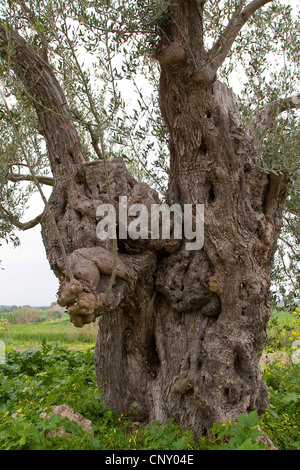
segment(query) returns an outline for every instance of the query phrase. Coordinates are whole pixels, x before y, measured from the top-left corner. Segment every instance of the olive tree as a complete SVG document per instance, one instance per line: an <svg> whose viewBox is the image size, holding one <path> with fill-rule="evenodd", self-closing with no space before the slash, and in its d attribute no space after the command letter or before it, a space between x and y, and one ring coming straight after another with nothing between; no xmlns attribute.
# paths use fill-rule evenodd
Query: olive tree
<svg viewBox="0 0 300 470"><path fill-rule="evenodd" d="M156 419L163 423L173 416L181 425L191 425L197 434L205 434L213 422L234 418L255 409L262 414L268 405L268 393L259 368L260 355L264 346L270 310L270 284L274 255L282 224L282 211L290 205L286 218L296 224L296 210L299 137L296 126L300 95L296 92L300 44L294 29L300 29L292 8L278 0L194 0L104 1L76 0L72 2L24 0L0 1L0 63L3 86L1 111L1 234L17 243L15 228L23 230L41 224L43 241L51 268L59 280L58 303L66 308L74 325L79 328L98 319L99 326L95 349L95 365L97 380L104 401L117 411L132 410L142 419ZM187 249L187 234L180 239L172 233L171 237L137 236L98 237L99 207L108 204L115 210L117 235L122 227L119 202L126 196L127 207L142 203L150 217L152 205L176 204L176 208L193 208L193 230L197 229L197 203L204 206L204 238L202 247ZM20 221L33 190L39 191L46 209L32 221ZM127 212L125 226L134 222L134 212ZM53 186L51 196L46 199L43 185ZM235 73L237 96L229 86Z"/></svg>

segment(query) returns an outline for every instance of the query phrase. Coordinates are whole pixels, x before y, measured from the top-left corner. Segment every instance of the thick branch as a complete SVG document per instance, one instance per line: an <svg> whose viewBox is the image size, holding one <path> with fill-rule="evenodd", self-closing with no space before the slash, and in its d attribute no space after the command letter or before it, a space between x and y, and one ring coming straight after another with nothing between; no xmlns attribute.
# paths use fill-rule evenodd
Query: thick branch
<svg viewBox="0 0 300 470"><path fill-rule="evenodd" d="M274 125L276 117L283 112L288 111L291 109L300 109L300 92L298 95L290 96L286 98L282 99L275 100L271 102L266 105L258 112L257 116L253 122L251 127L255 128L255 132L261 134L267 130L267 129L271 129Z"/></svg>
<svg viewBox="0 0 300 470"><path fill-rule="evenodd" d="M24 175L20 173L10 173L7 178L8 180L12 182L29 181L34 181L33 177L30 175ZM40 184L48 185L49 186L53 186L54 180L53 182L53 178L45 176L40 175L36 175L36 179L38 180Z"/></svg>
<svg viewBox="0 0 300 470"><path fill-rule="evenodd" d="M60 174L62 170L71 177L85 161L78 134L74 125L72 115L63 91L52 69L42 56L43 54L39 53L15 31L0 24L0 50L4 52L21 84L22 89L31 101L37 113L43 133L46 140L52 172L55 178L57 173Z"/></svg>
<svg viewBox="0 0 300 470"><path fill-rule="evenodd" d="M213 60L215 64L218 68L223 62L226 58L231 47L242 28L253 14L260 8L274 0L253 0L250 4L245 7L241 12L240 7L245 3L242 1L239 7L230 20L228 25L222 37L218 39L217 44L212 47L212 53L217 52L216 56ZM216 47L219 42L219 48ZM237 16L237 11L239 13Z"/></svg>
<svg viewBox="0 0 300 470"><path fill-rule="evenodd" d="M242 0L230 19L228 25L212 47L208 53L208 61L195 73L195 81L209 81L213 79L218 69L225 60L235 40L242 28L253 14L260 8L273 0L254 0L243 9L242 8L245 2L246 1Z"/></svg>
<svg viewBox="0 0 300 470"><path fill-rule="evenodd" d="M43 216L43 212L35 218L30 221L26 222L22 222L2 205L3 204L0 204L0 208L8 217L10 223L19 229L23 231L30 229L36 226L40 223Z"/></svg>
<svg viewBox="0 0 300 470"><path fill-rule="evenodd" d="M232 34L232 30L234 26L235 22L240 14L244 5L245 5L246 0L241 0L239 4L229 20L228 24L208 53L209 57L213 57L214 58L220 51Z"/></svg>
<svg viewBox="0 0 300 470"><path fill-rule="evenodd" d="M39 23L38 19L35 15L33 10L27 6L23 0L15 0L17 4L19 4L24 13L27 17L28 18L30 23L33 27L37 33L40 39L41 43L41 48L40 50L42 58L48 63L48 49L47 42L45 36L42 32L37 26Z"/></svg>

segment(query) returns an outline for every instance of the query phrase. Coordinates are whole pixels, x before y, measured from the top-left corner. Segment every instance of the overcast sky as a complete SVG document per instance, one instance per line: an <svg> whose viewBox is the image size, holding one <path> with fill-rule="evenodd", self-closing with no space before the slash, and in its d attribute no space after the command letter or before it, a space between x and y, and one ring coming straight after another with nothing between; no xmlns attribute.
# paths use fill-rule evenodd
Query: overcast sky
<svg viewBox="0 0 300 470"><path fill-rule="evenodd" d="M21 246L15 248L11 245L1 241L2 245L0 248L0 267L5 269L0 269L0 305L20 305L47 306L57 300L56 293L58 289L58 282L50 268L47 259L41 236L41 225L25 232L18 232L21 242ZM26 214L24 221L30 220L41 212L42 206L39 195L37 194L32 197L30 207Z"/></svg>

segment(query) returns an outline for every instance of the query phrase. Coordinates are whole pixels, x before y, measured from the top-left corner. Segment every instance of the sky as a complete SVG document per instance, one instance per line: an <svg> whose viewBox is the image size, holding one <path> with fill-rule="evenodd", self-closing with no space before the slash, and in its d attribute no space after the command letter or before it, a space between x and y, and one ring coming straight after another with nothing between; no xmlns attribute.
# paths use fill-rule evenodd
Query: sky
<svg viewBox="0 0 300 470"><path fill-rule="evenodd" d="M49 266L42 240L41 233L41 226L39 225L34 228L25 232L17 231L22 244L15 249L12 244L3 243L0 247L0 305L15 305L48 306L57 300L58 281ZM31 199L30 207L26 213L26 219L21 221L26 221L32 219L41 212L43 205L40 200L40 196L36 193Z"/></svg>

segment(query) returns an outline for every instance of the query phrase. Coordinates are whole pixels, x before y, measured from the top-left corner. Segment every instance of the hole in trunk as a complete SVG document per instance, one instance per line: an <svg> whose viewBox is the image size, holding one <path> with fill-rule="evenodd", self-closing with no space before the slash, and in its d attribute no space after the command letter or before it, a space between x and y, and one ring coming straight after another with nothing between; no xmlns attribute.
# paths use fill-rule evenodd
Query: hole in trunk
<svg viewBox="0 0 300 470"><path fill-rule="evenodd" d="M74 210L74 212L78 222L81 222L84 216L83 215L80 211L76 210Z"/></svg>
<svg viewBox="0 0 300 470"><path fill-rule="evenodd" d="M157 350L156 343L154 336L152 336L149 347L148 362L148 369L150 374L152 378L156 378L157 374L157 372L160 366L160 362L159 357Z"/></svg>
<svg viewBox="0 0 300 470"><path fill-rule="evenodd" d="M75 163L74 156L73 152L71 151L69 151L69 156L71 159L73 163Z"/></svg>
<svg viewBox="0 0 300 470"><path fill-rule="evenodd" d="M206 143L204 139L202 139L201 144L199 148L199 149L202 154L206 154L208 150L207 147Z"/></svg>
<svg viewBox="0 0 300 470"><path fill-rule="evenodd" d="M261 239L262 235L262 229L261 228L257 228L255 231L255 232L259 239Z"/></svg>
<svg viewBox="0 0 300 470"><path fill-rule="evenodd" d="M209 190L209 202L214 202L216 197L215 195L214 186L212 183Z"/></svg>
<svg viewBox="0 0 300 470"><path fill-rule="evenodd" d="M238 376L243 376L245 372L244 370L243 363L243 358L238 354L237 354L234 361L234 368Z"/></svg>

